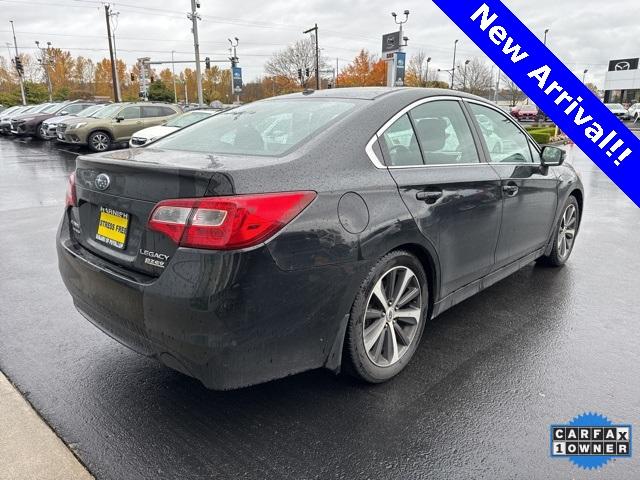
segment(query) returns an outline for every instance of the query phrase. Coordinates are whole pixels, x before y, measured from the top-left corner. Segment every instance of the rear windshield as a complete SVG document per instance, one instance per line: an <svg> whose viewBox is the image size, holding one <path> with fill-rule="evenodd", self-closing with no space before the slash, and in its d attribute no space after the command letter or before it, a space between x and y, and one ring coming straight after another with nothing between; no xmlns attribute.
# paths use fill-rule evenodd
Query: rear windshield
<svg viewBox="0 0 640 480"><path fill-rule="evenodd" d="M220 113L156 142L154 147L158 148L209 153L253 155L278 156L289 150L311 135L354 108L355 103L333 99L322 100L308 99L290 99L258 102Z"/></svg>

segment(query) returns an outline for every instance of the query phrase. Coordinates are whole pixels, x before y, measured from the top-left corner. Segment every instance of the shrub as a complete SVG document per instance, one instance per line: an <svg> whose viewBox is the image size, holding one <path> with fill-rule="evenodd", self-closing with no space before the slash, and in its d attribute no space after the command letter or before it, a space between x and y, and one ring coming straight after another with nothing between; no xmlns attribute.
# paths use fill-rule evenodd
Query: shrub
<svg viewBox="0 0 640 480"><path fill-rule="evenodd" d="M531 131L529 132L532 138L539 144L547 144L553 134L553 132L538 131Z"/></svg>

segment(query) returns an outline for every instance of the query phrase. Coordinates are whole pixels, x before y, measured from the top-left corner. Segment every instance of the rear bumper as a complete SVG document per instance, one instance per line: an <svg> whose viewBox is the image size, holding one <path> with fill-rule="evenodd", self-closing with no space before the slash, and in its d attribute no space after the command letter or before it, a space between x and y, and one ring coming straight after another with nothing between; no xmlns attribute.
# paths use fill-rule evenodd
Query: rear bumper
<svg viewBox="0 0 640 480"><path fill-rule="evenodd" d="M92 254L70 238L66 214L59 228L57 246L60 274L78 310L96 326L123 344L140 353L156 358L166 365L198 379L209 388L222 390L242 387L329 365L341 351L344 326L358 282L352 266L331 266L286 272L278 268L267 248L263 247L247 252L218 252L179 248L161 275L156 278L132 274Z"/></svg>

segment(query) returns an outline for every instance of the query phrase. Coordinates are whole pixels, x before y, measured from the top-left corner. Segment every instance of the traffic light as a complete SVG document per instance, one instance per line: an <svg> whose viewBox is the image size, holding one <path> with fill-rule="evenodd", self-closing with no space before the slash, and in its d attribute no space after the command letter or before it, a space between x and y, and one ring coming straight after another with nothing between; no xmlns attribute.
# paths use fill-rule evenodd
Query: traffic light
<svg viewBox="0 0 640 480"><path fill-rule="evenodd" d="M15 59L15 67L17 71L20 75L23 75L24 73L24 67L20 58L21 57L16 56Z"/></svg>
<svg viewBox="0 0 640 480"><path fill-rule="evenodd" d="M302 69L298 69L298 76L299 80L302 80Z"/></svg>
<svg viewBox="0 0 640 480"><path fill-rule="evenodd" d="M309 77L310 75L310 69L308 68L306 68L306 77Z"/></svg>
<svg viewBox="0 0 640 480"><path fill-rule="evenodd" d="M132 73L130 74L131 82L134 82L135 81L135 77L134 73Z"/></svg>
<svg viewBox="0 0 640 480"><path fill-rule="evenodd" d="M211 62L209 57L205 57L205 68L206 70L210 70L211 66Z"/></svg>

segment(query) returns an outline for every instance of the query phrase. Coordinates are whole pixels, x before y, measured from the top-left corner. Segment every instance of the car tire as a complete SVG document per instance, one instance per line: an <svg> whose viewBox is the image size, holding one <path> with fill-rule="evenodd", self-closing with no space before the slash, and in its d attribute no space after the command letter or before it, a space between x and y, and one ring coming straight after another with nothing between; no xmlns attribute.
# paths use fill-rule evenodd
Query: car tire
<svg viewBox="0 0 640 480"><path fill-rule="evenodd" d="M565 264L570 256L575 244L575 239L579 229L580 217L579 205L575 196L571 195L565 205L554 231L553 238L553 246L549 255L541 257L542 263L553 267L559 267Z"/></svg>
<svg viewBox="0 0 640 480"><path fill-rule="evenodd" d="M89 148L94 152L102 152L106 151L110 148L111 144L111 139L110 135L106 132L102 131L95 131L88 136L87 141Z"/></svg>
<svg viewBox="0 0 640 480"><path fill-rule="evenodd" d="M43 123L40 123L40 124L36 126L36 136L38 139L43 141L46 140L46 137L43 131Z"/></svg>
<svg viewBox="0 0 640 480"><path fill-rule="evenodd" d="M379 383L389 380L403 370L413 356L421 338L429 306L429 295L428 280L422 264L416 257L407 251L397 250L382 257L372 268L361 285L352 306L345 338L343 362L346 371L353 376L368 383ZM382 303L386 297L384 309Z"/></svg>

